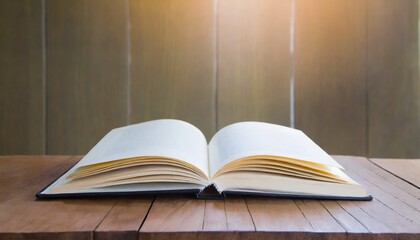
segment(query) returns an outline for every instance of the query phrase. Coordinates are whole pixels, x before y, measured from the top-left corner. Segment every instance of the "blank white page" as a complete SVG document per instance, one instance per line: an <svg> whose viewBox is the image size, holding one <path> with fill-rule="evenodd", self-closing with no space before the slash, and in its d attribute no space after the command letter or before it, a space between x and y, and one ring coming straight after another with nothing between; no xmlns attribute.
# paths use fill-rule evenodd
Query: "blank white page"
<svg viewBox="0 0 420 240"><path fill-rule="evenodd" d="M216 133L209 143L210 176L213 176L221 167L230 162L245 157L259 155L263 155L280 156L313 162L335 167L343 168L340 165L300 130L274 124L259 122L240 122L225 127Z"/></svg>
<svg viewBox="0 0 420 240"><path fill-rule="evenodd" d="M107 162L119 159L138 157L141 156L160 156L182 160L196 166L207 175L209 174L207 144L205 137L199 129L192 125L183 121L171 119L162 119L136 124L114 129L101 139L77 165L78 167L97 163Z"/></svg>

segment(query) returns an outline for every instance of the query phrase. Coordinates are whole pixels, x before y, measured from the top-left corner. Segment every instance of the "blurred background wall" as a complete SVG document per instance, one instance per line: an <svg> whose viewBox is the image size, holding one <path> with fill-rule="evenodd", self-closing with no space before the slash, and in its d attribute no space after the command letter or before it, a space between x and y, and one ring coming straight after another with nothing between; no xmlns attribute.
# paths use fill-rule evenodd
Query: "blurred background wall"
<svg viewBox="0 0 420 240"><path fill-rule="evenodd" d="M84 154L112 128L159 118L175 118L185 120L199 127L209 139L217 130L231 123L248 120L265 121L299 128L329 153L378 157L420 158L419 14L419 0L129 0L0 0L0 154Z"/></svg>

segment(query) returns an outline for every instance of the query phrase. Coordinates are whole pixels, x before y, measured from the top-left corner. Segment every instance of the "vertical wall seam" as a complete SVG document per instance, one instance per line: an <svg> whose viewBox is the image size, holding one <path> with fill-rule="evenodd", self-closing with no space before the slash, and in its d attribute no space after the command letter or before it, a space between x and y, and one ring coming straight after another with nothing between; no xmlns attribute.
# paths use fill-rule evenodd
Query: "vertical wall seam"
<svg viewBox="0 0 420 240"><path fill-rule="evenodd" d="M294 94L295 82L295 52L294 54L295 40L295 0L291 0L291 4L290 23L290 59L291 63L290 78L290 127L295 128L295 98Z"/></svg>
<svg viewBox="0 0 420 240"><path fill-rule="evenodd" d="M47 63L46 58L46 5L45 0L41 0L41 43L42 55L41 60L42 68L41 72L42 84L42 88L43 94L42 92L43 100L42 98L43 104L43 127L44 129L42 139L44 145L43 146L43 154L47 154L48 152L48 143L47 139L48 133L47 116L48 118L47 111L47 81L46 72L47 68L46 63Z"/></svg>
<svg viewBox="0 0 420 240"><path fill-rule="evenodd" d="M215 107L214 105L215 115L215 133L219 128L219 119L218 94L218 0L213 0L213 35L212 33L213 39L212 38L213 46L213 91L214 101Z"/></svg>
<svg viewBox="0 0 420 240"><path fill-rule="evenodd" d="M365 63L366 67L365 72L365 99L366 103L365 116L365 151L364 151L366 156L370 157L370 149L369 143L370 139L369 134L369 114L370 110L369 97L369 6L368 1L365 1L365 14L366 22L365 35L366 41L365 46Z"/></svg>
<svg viewBox="0 0 420 240"><path fill-rule="evenodd" d="M127 125L130 124L131 120L131 81L132 83L131 74L131 19L130 4L130 0L126 0L126 10L127 20L126 18L127 24L127 31L126 35L127 39L127 50L126 48L127 54L127 97L126 101L127 113Z"/></svg>
<svg viewBox="0 0 420 240"><path fill-rule="evenodd" d="M417 29L416 39L415 39L417 42L417 66L416 79L419 80L420 78L420 1L416 1L417 6L416 13L416 19ZM420 120L420 111L419 112L418 110L417 120ZM420 109L420 102L417 102L417 109ZM416 154L416 152L413 153L419 157L420 153L418 150ZM416 95L413 96L416 97ZM417 138L416 138L417 140L419 139ZM415 104L414 106L416 106Z"/></svg>

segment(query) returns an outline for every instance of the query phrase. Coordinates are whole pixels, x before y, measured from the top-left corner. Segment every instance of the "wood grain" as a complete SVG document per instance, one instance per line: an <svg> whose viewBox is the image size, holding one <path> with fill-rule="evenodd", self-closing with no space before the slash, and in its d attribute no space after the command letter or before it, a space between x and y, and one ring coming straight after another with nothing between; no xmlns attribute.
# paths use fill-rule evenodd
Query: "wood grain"
<svg viewBox="0 0 420 240"><path fill-rule="evenodd" d="M374 0L368 2L368 59L367 63L368 69L368 84L369 94L368 99L369 123L369 156L381 158L420 158L419 142L420 130L420 93L419 66L418 11L418 0L396 1Z"/></svg>
<svg viewBox="0 0 420 240"><path fill-rule="evenodd" d="M403 174L399 174L398 176L395 176L391 174L383 169L382 168L373 166L371 163L363 161L358 161L360 162L356 162L362 169L361 173L367 176L373 175L377 175L373 180L374 182L378 182L384 181L388 182L402 190L407 194L412 196L418 199L420 199L420 191L418 191L418 189L413 187L413 185L408 183L409 182L407 177Z"/></svg>
<svg viewBox="0 0 420 240"><path fill-rule="evenodd" d="M232 197L222 201L218 200L205 200L205 207L203 227L197 235L198 239L242 239L242 233L254 232L255 228L253 224L251 216L247 208L244 198L240 197Z"/></svg>
<svg viewBox="0 0 420 240"><path fill-rule="evenodd" d="M13 161L21 161L22 169L32 169L35 171L16 171L18 172L6 171L2 172L1 179L8 179L14 177L21 179L19 185L12 188L2 184L0 186L0 192L4 195L10 195L11 197L0 203L0 239L92 239L94 229L106 215L114 204L115 200L98 199L94 200L79 200L75 199L42 201L35 200L35 193L62 174L66 170L80 159L80 157L68 158L70 157L35 157L31 159L29 158L4 158L0 159L1 169L9 169L8 165L17 166Z"/></svg>
<svg viewBox="0 0 420 240"><path fill-rule="evenodd" d="M365 227L373 234L389 235L393 235L394 231L387 226L379 219L374 218L374 217L367 212L365 211L363 206L359 206L357 203L350 201L338 201L339 206L350 215L352 216ZM373 203L376 204L378 203Z"/></svg>
<svg viewBox="0 0 420 240"><path fill-rule="evenodd" d="M350 164L357 167L357 171L349 170L349 174L353 174L355 180L361 182L366 182L365 185L371 189L372 193L377 198L389 206L400 210L402 215L408 218L412 217L413 222L416 219L420 219L420 205L418 205L418 199L416 195L411 194L411 192L400 188L399 186L390 181L390 179L397 178L389 173L385 176L381 176L370 169L379 168L370 162L366 161L362 161L361 158L354 158ZM411 185L406 182L407 187L411 187L415 191L420 192L415 187ZM345 163L343 166L347 168L349 163ZM402 204L399 208L398 204ZM383 169L379 169L383 171Z"/></svg>
<svg viewBox="0 0 420 240"><path fill-rule="evenodd" d="M391 173L397 176L403 176L404 180L414 185L418 188L420 188L420 159L369 159L373 162L378 165L382 168ZM417 192L420 194L420 192L418 190Z"/></svg>
<svg viewBox="0 0 420 240"><path fill-rule="evenodd" d="M311 0L296 0L295 45L295 113L296 127L302 130L312 139L330 154L343 154L366 155L366 67L366 1L360 0L346 0L342 1L330 0L315 1Z"/></svg>
<svg viewBox="0 0 420 240"><path fill-rule="evenodd" d="M311 200L295 200L296 205L298 206L300 210L305 216L308 221L309 221L315 232L321 232L340 233L345 233L345 230L327 210L319 201ZM342 238L345 237L344 234L335 235Z"/></svg>
<svg viewBox="0 0 420 240"><path fill-rule="evenodd" d="M128 68L127 43L128 19L127 12L128 6L126 1L98 0L66 0L60 1L46 0L47 56L47 129L47 154L75 154L86 153L109 131L113 128L127 124L127 90Z"/></svg>
<svg viewBox="0 0 420 240"><path fill-rule="evenodd" d="M313 228L305 217L299 209L295 202L292 200L270 199L246 198L246 202L251 215L255 225L257 231L268 231L272 230L279 231L312 231Z"/></svg>
<svg viewBox="0 0 420 240"><path fill-rule="evenodd" d="M244 198L235 198L231 197L225 200L225 210L227 221L227 226L230 231L252 232L256 230L254 224L253 220L251 216Z"/></svg>
<svg viewBox="0 0 420 240"><path fill-rule="evenodd" d="M203 228L201 228L205 231L215 231L219 230L225 231L228 229L227 218L225 211L225 201L215 200L205 200L205 208L204 217Z"/></svg>
<svg viewBox="0 0 420 240"><path fill-rule="evenodd" d="M372 202L356 202L356 205L369 215L370 218L374 218L376 223L377 222L381 223L381 231L383 231L383 224L394 232L408 234L417 232L420 228L420 213L418 199L414 199L415 202L410 202L410 195L404 194L403 190L393 185L385 179L381 179L379 175L368 172L370 168L379 168L368 161L364 158L350 157L336 157L334 158L346 168L346 172L351 178L360 183L373 195L374 199ZM370 164L369 167L363 166L363 164ZM387 176L390 178L395 177L389 174ZM341 201L344 205L349 203Z"/></svg>
<svg viewBox="0 0 420 240"><path fill-rule="evenodd" d="M202 230L203 232L198 233L197 238L202 239L209 239L207 240L224 238L227 239L240 239L239 233L228 230L227 217L225 209L225 201L215 200L205 200L205 209Z"/></svg>
<svg viewBox="0 0 420 240"><path fill-rule="evenodd" d="M209 139L215 131L215 104L213 60L213 1L209 0L196 1L192 0L157 1L151 0L130 1L131 47L131 122L135 123L160 118L174 118L187 121L198 127Z"/></svg>
<svg viewBox="0 0 420 240"><path fill-rule="evenodd" d="M346 232L357 235L358 234L369 234L370 232L366 227L353 216L346 211L335 201L320 201L320 203L336 221L340 224L339 226L340 226L346 230ZM324 213L327 217L328 218L330 217ZM337 226L335 227L339 229L339 227ZM337 225L335 224L333 223L333 225Z"/></svg>
<svg viewBox="0 0 420 240"><path fill-rule="evenodd" d="M203 226L205 207L205 201L190 198L174 197L158 197L155 201L144 223L139 232L139 239L168 239L172 238L183 239L189 239L197 237L197 232L201 230Z"/></svg>
<svg viewBox="0 0 420 240"><path fill-rule="evenodd" d="M43 65L42 58L42 7L41 0L26 0L22 1L4 0L0 2L0 29L1 33L0 44L0 154L43 154L45 150L45 130L44 119L45 115L44 100L44 96L45 92L43 82L42 69Z"/></svg>
<svg viewBox="0 0 420 240"><path fill-rule="evenodd" d="M102 240L110 239L138 240L138 231L147 215L148 211L153 203L153 198L149 197L142 198L120 199L117 202L95 230L94 235L95 239Z"/></svg>
<svg viewBox="0 0 420 240"><path fill-rule="evenodd" d="M44 174L48 174L55 171L56 168L63 169L64 162L69 167L81 158L79 157L72 158L68 156L56 156L52 157L42 156L3 156L0 160L3 168L0 168L0 186L2 194L0 194L0 203L12 199L18 195L23 191L44 180ZM15 190L19 188L19 192Z"/></svg>
<svg viewBox="0 0 420 240"><path fill-rule="evenodd" d="M158 197L155 201L145 222L141 228L139 238L144 239L159 239L178 238L185 239L193 238L204 239L217 239L221 238L228 239L240 239L242 232L246 233L255 231L251 216L248 211L244 199L235 197L224 200L199 200L182 197Z"/></svg>
<svg viewBox="0 0 420 240"><path fill-rule="evenodd" d="M290 1L260 0L227 0L225 1L218 1L217 40L218 97L217 102L218 116L217 120L219 129L229 124L240 121L252 120L270 122L290 126L290 102L289 95L291 66L289 49L290 41Z"/></svg>

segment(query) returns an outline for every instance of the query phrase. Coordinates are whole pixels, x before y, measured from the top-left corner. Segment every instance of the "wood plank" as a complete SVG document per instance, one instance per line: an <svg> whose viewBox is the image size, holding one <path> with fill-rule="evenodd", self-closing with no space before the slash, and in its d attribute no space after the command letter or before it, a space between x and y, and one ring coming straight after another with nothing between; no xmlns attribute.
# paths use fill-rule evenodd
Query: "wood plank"
<svg viewBox="0 0 420 240"><path fill-rule="evenodd" d="M322 205L328 212L346 231L349 234L357 235L358 234L367 234L371 232L358 220L344 209L335 201L319 201Z"/></svg>
<svg viewBox="0 0 420 240"><path fill-rule="evenodd" d="M204 215L203 230L206 231L227 231L228 229L226 212L225 211L225 201L215 200L205 200L205 210Z"/></svg>
<svg viewBox="0 0 420 240"><path fill-rule="evenodd" d="M153 239L178 238L185 238L212 239L219 238L238 239L241 237L237 230L252 231L254 230L251 218L248 212L243 198L237 198L222 200L199 200L180 197L162 198L156 200L144 224L141 229L139 238ZM242 220L237 218L242 216Z"/></svg>
<svg viewBox="0 0 420 240"><path fill-rule="evenodd" d="M399 190L401 191L401 195L397 197L404 199L404 201L408 203L413 206L418 205L414 202L420 198L420 192L416 186L410 183L401 177L394 175L385 169L381 168L382 167L376 165L370 161L362 161L358 162L361 168L368 169L369 174L374 176L371 182L375 182L382 181L385 186L387 192L396 192ZM415 166L408 165L407 168L415 168ZM417 176L413 175L414 179ZM369 172L375 173L373 174Z"/></svg>
<svg viewBox="0 0 420 240"><path fill-rule="evenodd" d="M198 234L198 239L241 239L241 234L238 232L254 232L255 228L243 197L233 197L223 200L205 200L205 209L203 226L202 230Z"/></svg>
<svg viewBox="0 0 420 240"><path fill-rule="evenodd" d="M295 113L296 127L302 130L312 139L330 154L343 154L366 155L366 87L365 83L366 73L366 0L322 0L318 1L304 0L296 0L295 43Z"/></svg>
<svg viewBox="0 0 420 240"><path fill-rule="evenodd" d="M0 2L0 29L1 33L0 44L0 148L0 154L43 154L45 149L45 130L44 119L45 115L44 100L45 91L43 82L42 35L42 5L41 0L26 0L22 1L4 0Z"/></svg>
<svg viewBox="0 0 420 240"><path fill-rule="evenodd" d="M394 236L394 231L390 228L385 225L380 219L375 218L369 214L364 210L363 206L359 206L359 205L352 201L337 201L337 202L342 209L352 216L372 233L375 234L381 234L382 236L386 235L388 238ZM375 202L373 205L380 205Z"/></svg>
<svg viewBox="0 0 420 240"><path fill-rule="evenodd" d="M290 126L290 74L291 70L290 59L290 19L291 1L261 0L228 0L226 1L218 1L217 38L217 64L218 74L217 85L218 97L217 101L218 119L218 129L235 122L250 120L263 121Z"/></svg>
<svg viewBox="0 0 420 240"><path fill-rule="evenodd" d="M215 131L215 87L213 65L213 0L207 0L198 1L192 0L182 0L164 1L145 0L141 1L130 1L131 31L131 56L132 60L131 71L131 122L133 123L162 118L175 118L187 121L198 127L209 139Z"/></svg>
<svg viewBox="0 0 420 240"><path fill-rule="evenodd" d="M319 201L311 200L295 200L296 204L305 217L310 223L313 228L313 231L316 232L324 233L323 236L327 238L344 239L346 238L346 231L324 207Z"/></svg>
<svg viewBox="0 0 420 240"><path fill-rule="evenodd" d="M45 156L3 156L0 160L1 167L0 170L0 187L1 191L0 198L0 203L12 199L18 195L44 179L44 174L48 174L52 171L53 173L57 168L62 169L69 168L81 159L80 157L60 156L49 157Z"/></svg>
<svg viewBox="0 0 420 240"><path fill-rule="evenodd" d="M205 209L203 223L202 232L199 232L197 236L198 239L210 239L208 240L217 239L223 239L221 238L230 239L240 239L240 235L236 232L232 232L228 230L227 217L225 210L225 200L205 200Z"/></svg>
<svg viewBox="0 0 420 240"><path fill-rule="evenodd" d="M382 168L391 173L417 187L420 188L420 159L369 159L373 162ZM420 195L419 191L416 192Z"/></svg>
<svg viewBox="0 0 420 240"><path fill-rule="evenodd" d="M355 203L366 212L389 227L391 229L398 233L418 233L419 228L418 219L418 212L411 210L414 212L408 216L404 215L404 213L407 213L408 207L402 208L395 208L395 204L404 204L403 202L395 201L390 200L383 202L385 196L380 196L377 191L371 191L372 187L368 185L369 190L378 197L371 203L367 205L365 202ZM415 219L416 223L411 219Z"/></svg>
<svg viewBox="0 0 420 240"><path fill-rule="evenodd" d="M227 226L230 231L240 231L242 232L255 231L255 227L251 216L244 198L237 198L231 197L225 200L225 210L227 221Z"/></svg>
<svg viewBox="0 0 420 240"><path fill-rule="evenodd" d="M369 93L368 98L369 152L369 157L386 158L420 158L419 142L420 130L420 88L418 58L419 51L418 44L418 0L397 1L373 0L368 2L368 55L367 68Z"/></svg>
<svg viewBox="0 0 420 240"><path fill-rule="evenodd" d="M370 202L356 202L357 205L378 222L381 222L396 233L410 234L418 232L420 228L420 213L419 209L420 204L416 204L412 206L409 205L408 201L400 196L403 191L399 189L391 189L395 191L389 194L387 187L388 182L384 181L371 182L373 181L366 176L369 174L363 174L359 171L362 171L363 167L358 166L357 162L367 162L367 159L358 157L333 157L346 168L346 172L350 177L364 186L373 195L374 200ZM371 178L378 177L374 175L370 175ZM420 202L417 198L417 203ZM392 177L394 176L390 175L388 176Z"/></svg>
<svg viewBox="0 0 420 240"><path fill-rule="evenodd" d="M398 177L386 177L388 181L399 187L401 189L405 191L406 193L411 195L419 199L420 199L420 192L415 188L413 188L413 185L408 183L407 181L402 179ZM376 173L381 176L387 176L388 174L381 169L377 168L372 168L372 170Z"/></svg>
<svg viewBox="0 0 420 240"><path fill-rule="evenodd" d="M400 189L404 192L403 195L407 194L412 196L415 198L420 199L420 191L412 185L410 184L398 177L391 175L383 169L382 168L373 166L373 164L367 161L360 161L356 162L356 164L358 163L362 164L361 169L361 173L368 176L371 175L379 175L376 177L372 179L378 179L378 181L385 181L391 183Z"/></svg>
<svg viewBox="0 0 420 240"><path fill-rule="evenodd" d="M32 161L24 160L34 168L39 170L39 172L33 171L21 172L20 175L30 175L21 179L27 179L21 185L26 187L14 189L17 193L14 197L5 201L0 206L0 239L92 239L94 230L110 210L115 203L115 200L109 199L77 199L55 200L35 200L35 193L62 174L69 166L74 164L79 158L66 159L53 157L41 157ZM62 164L52 168L48 168L42 161L53 163L61 160ZM7 170L5 178L14 176L14 174ZM0 160L1 168L9 169L7 165L3 165ZM46 168L37 166L39 163ZM0 188L5 187L0 184Z"/></svg>
<svg viewBox="0 0 420 240"><path fill-rule="evenodd" d="M388 180L388 179L396 177L388 173L385 177L378 174L369 169L379 168L364 158L359 158L353 157L351 162L345 162L344 167L351 165L350 169L348 171L361 181L366 182L367 185L371 186L372 191L377 191L376 197L380 200L379 196L383 196L384 198L382 202L386 203L392 199L392 203L395 201L394 205L396 208L400 201L403 203L400 208L398 207L401 211L405 211L407 212L402 214L405 216L411 216L412 214L416 214L418 219L420 216L420 202L418 197L412 195L405 190L400 188ZM415 186L411 186L414 190L418 192ZM418 211L412 212L413 208ZM352 168L356 168L357 170L352 170ZM395 199L399 200L398 202Z"/></svg>
<svg viewBox="0 0 420 240"><path fill-rule="evenodd" d="M313 228L308 220L293 200L289 200L268 198L254 198L246 197L246 203L253 220L257 232L250 232L242 234L244 239L297 239L314 238L316 235Z"/></svg>
<svg viewBox="0 0 420 240"><path fill-rule="evenodd" d="M397 235L412 234L418 234L419 228L416 224L405 218L395 211L399 209L392 209L385 205L375 199L372 203L360 202L356 202L356 205L373 218L376 222L380 222L387 226L390 229ZM382 234L385 232L381 232L378 234Z"/></svg>
<svg viewBox="0 0 420 240"><path fill-rule="evenodd" d="M46 0L47 54L47 110L48 114L47 149L47 154L85 154L90 149L108 132L113 128L127 124L127 103L128 59L127 52L128 18L127 14L128 6L126 1L100 0L66 0L60 1Z"/></svg>
<svg viewBox="0 0 420 240"><path fill-rule="evenodd" d="M142 198L119 199L117 202L95 230L94 235L94 239L102 240L111 239L138 240L138 232L142 224L145 219L154 199L150 197L146 197Z"/></svg>
<svg viewBox="0 0 420 240"><path fill-rule="evenodd" d="M169 239L173 238L182 239L186 239L197 238L197 232L202 230L205 210L205 202L201 200L179 196L177 197L166 197L157 197L146 219L139 232L139 239Z"/></svg>

